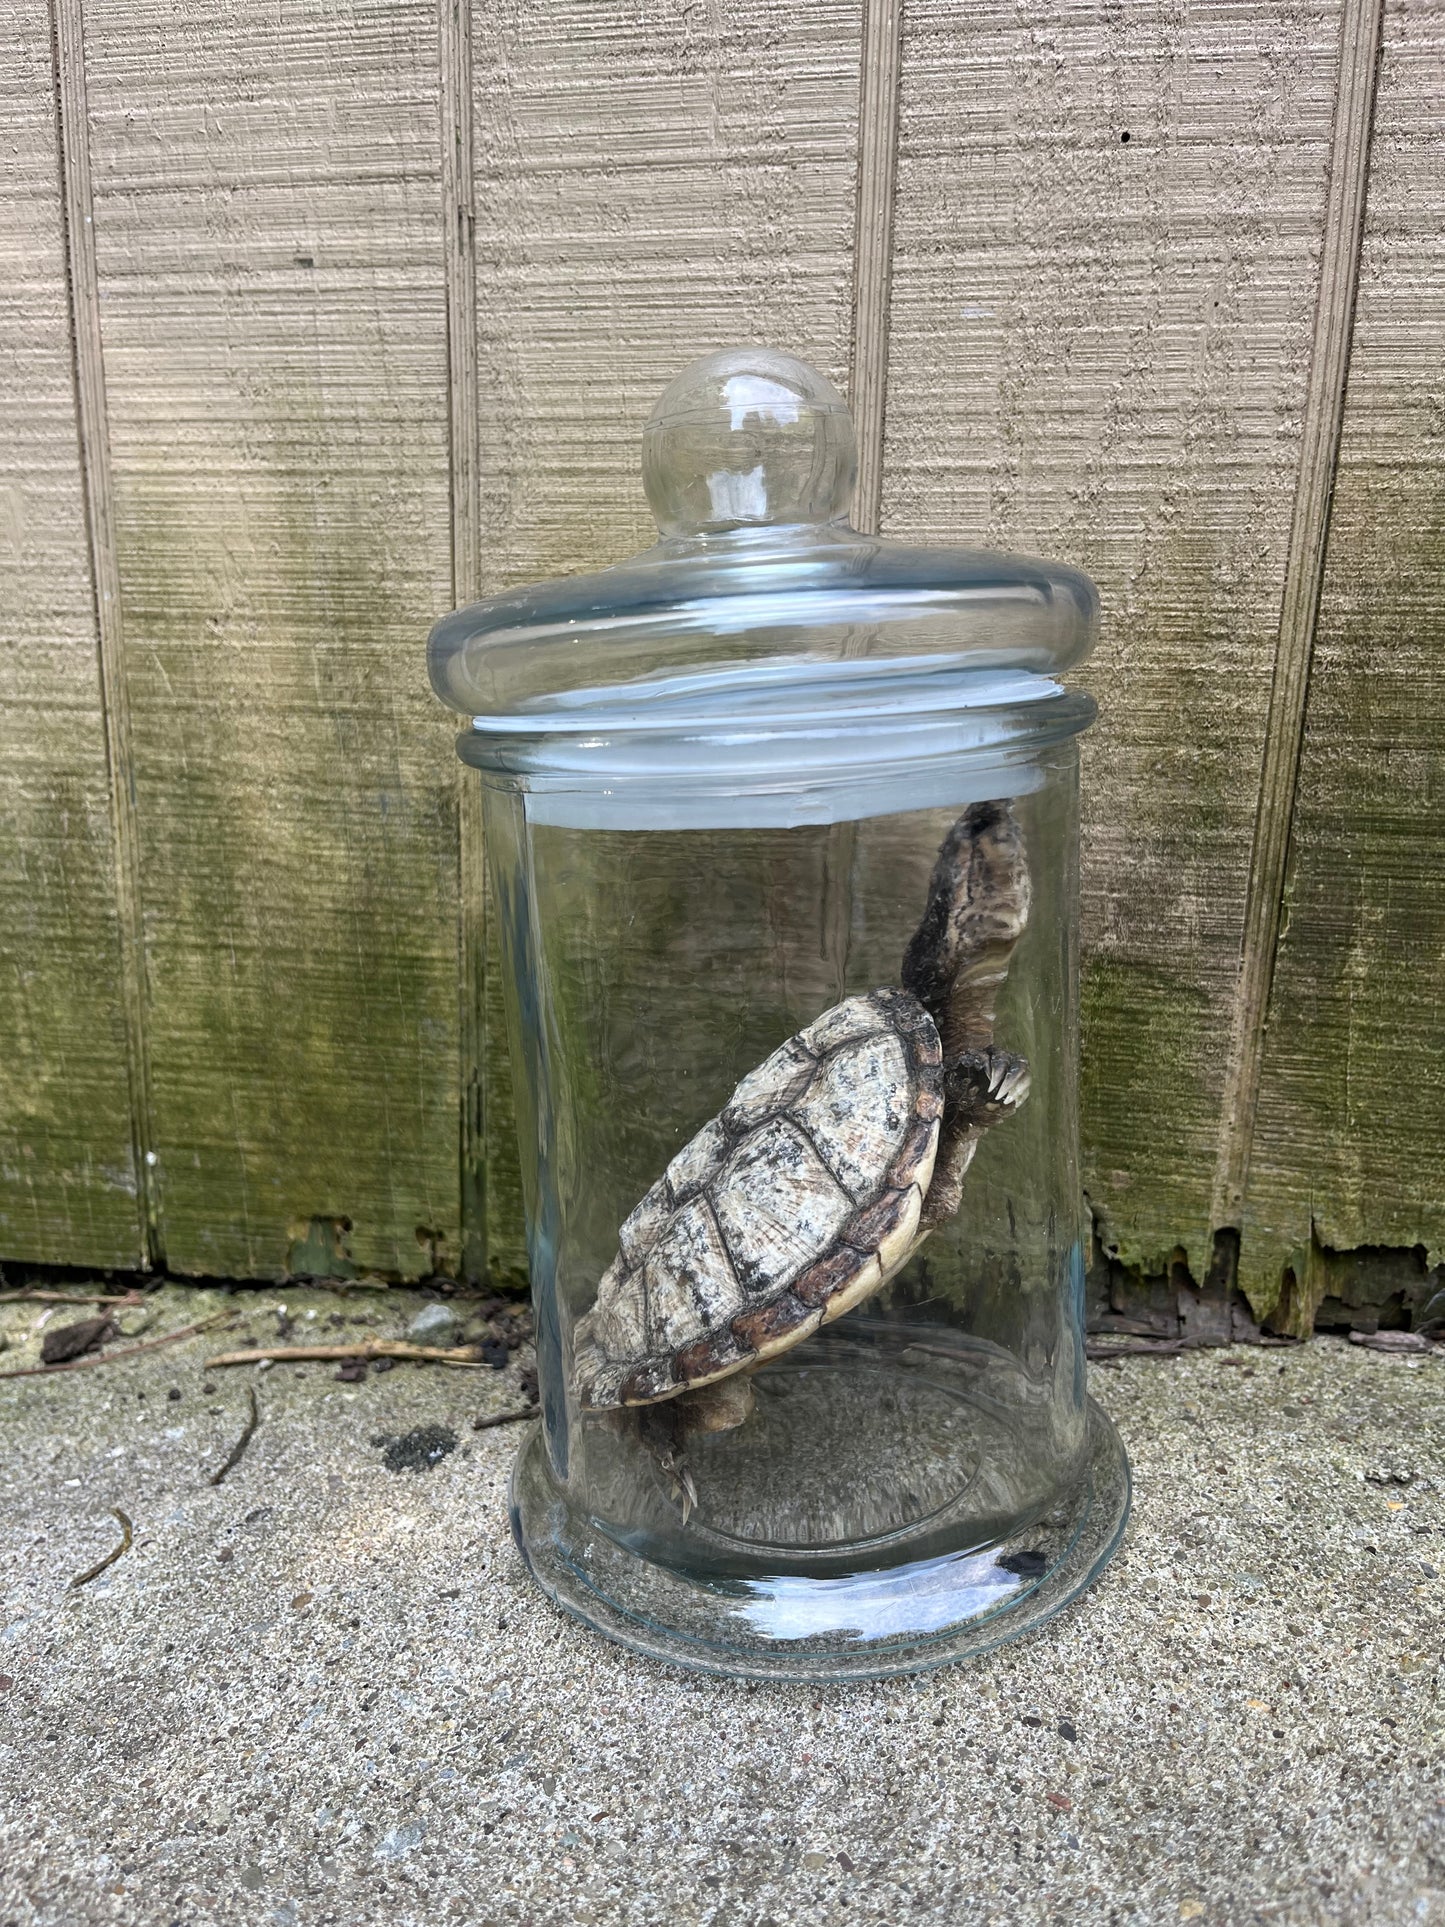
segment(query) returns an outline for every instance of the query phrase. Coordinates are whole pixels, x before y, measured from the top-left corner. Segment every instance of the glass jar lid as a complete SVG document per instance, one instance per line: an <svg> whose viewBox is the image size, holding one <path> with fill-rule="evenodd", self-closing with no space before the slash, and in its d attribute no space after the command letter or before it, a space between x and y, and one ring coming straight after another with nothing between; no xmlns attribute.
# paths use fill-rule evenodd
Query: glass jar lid
<svg viewBox="0 0 1445 1927"><path fill-rule="evenodd" d="M709 766L720 783L759 784L907 755L1024 756L1089 724L1095 704L1055 679L1086 656L1096 635L1097 595L1087 576L1065 565L976 549L918 546L857 532L847 520L857 465L852 419L837 389L806 362L767 349L738 348L706 356L683 371L662 394L643 432L643 480L661 537L651 550L598 572L532 585L458 609L433 628L428 665L436 694L471 720L458 745L465 760L529 788L660 779Z"/></svg>

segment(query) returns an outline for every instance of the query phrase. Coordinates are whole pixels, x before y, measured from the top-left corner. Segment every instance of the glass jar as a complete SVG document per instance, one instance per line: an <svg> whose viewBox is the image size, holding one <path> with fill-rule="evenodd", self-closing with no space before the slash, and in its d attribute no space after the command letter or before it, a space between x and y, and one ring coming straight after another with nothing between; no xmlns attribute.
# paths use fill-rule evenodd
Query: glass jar
<svg viewBox="0 0 1445 1927"><path fill-rule="evenodd" d="M429 661L436 692L471 719L458 748L481 782L515 1073L543 1420L518 1457L511 1501L517 1542L542 1589L589 1623L640 1651L711 1671L799 1679L876 1676L953 1660L1032 1627L1089 1583L1117 1545L1128 1507L1128 1467L1114 1428L1086 1396L1082 1323L1085 1231L1077 1155L1077 739L1095 705L1056 680L1091 647L1098 609L1092 584L1068 567L977 551L911 548L849 527L855 444L847 407L822 375L791 357L749 348L698 361L664 391L643 436L643 477L662 535L655 548L615 568L503 595L452 614L432 631Z"/></svg>

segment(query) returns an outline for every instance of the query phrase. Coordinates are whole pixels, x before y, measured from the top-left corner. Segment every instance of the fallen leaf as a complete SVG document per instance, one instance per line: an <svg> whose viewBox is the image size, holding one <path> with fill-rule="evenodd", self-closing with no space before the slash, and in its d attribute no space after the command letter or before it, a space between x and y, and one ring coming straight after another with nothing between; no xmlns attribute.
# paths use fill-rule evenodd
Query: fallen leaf
<svg viewBox="0 0 1445 1927"><path fill-rule="evenodd" d="M1073 1803L1066 1795L1052 1791L1047 1791L1045 1796L1049 1803L1061 1812L1068 1812L1072 1810Z"/></svg>
<svg viewBox="0 0 1445 1927"><path fill-rule="evenodd" d="M46 1365L68 1362L96 1348L113 1330L113 1321L109 1313L84 1319L47 1331L41 1345L41 1362Z"/></svg>

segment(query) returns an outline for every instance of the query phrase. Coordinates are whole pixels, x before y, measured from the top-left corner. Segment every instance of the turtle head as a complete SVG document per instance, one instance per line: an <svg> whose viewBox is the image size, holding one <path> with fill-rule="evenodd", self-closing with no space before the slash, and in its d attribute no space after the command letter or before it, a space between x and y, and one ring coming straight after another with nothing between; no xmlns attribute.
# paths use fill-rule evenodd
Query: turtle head
<svg viewBox="0 0 1445 1927"><path fill-rule="evenodd" d="M940 848L931 875L924 913L902 959L902 983L936 1019L947 1060L962 1050L980 1050L991 1043L996 995L1006 976L1013 950L1028 921L1031 891L1023 834L1007 802L972 804L955 822Z"/></svg>

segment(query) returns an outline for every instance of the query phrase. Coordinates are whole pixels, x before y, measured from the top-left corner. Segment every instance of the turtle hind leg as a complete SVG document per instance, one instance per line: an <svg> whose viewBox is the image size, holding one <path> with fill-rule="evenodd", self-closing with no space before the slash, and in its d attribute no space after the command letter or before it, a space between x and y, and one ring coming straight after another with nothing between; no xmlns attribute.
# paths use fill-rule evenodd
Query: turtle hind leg
<svg viewBox="0 0 1445 1927"><path fill-rule="evenodd" d="M682 1458L683 1429L673 1408L674 1401L633 1408L638 1437L646 1451L664 1476L671 1500L680 1507L684 1525L697 1503L696 1487Z"/></svg>
<svg viewBox="0 0 1445 1927"><path fill-rule="evenodd" d="M755 1402L751 1373L742 1369L684 1394L672 1401L685 1436L730 1431L743 1424L752 1413Z"/></svg>
<svg viewBox="0 0 1445 1927"><path fill-rule="evenodd" d="M739 1372L665 1402L635 1408L640 1438L666 1478L671 1498L679 1506L684 1526L699 1503L697 1489L685 1455L686 1443L695 1436L731 1430L744 1423L753 1409L754 1397L749 1374Z"/></svg>

